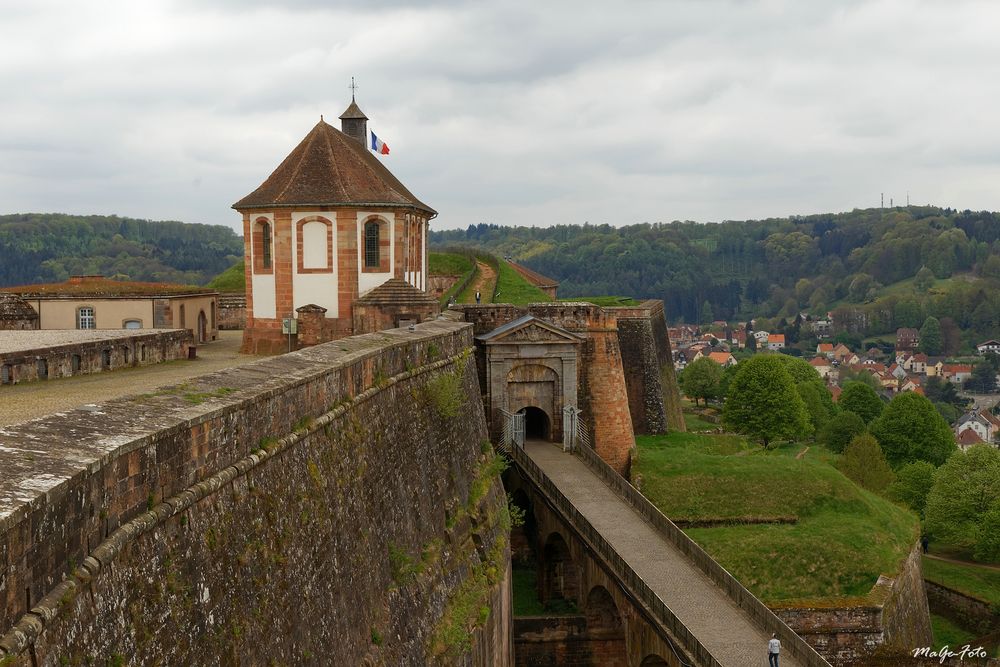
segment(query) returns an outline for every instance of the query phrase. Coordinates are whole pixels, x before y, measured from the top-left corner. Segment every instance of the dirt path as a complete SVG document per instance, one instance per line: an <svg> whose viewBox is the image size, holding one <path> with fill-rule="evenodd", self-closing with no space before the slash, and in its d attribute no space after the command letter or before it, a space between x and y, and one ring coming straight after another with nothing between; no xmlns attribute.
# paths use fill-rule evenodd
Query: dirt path
<svg viewBox="0 0 1000 667"><path fill-rule="evenodd" d="M491 303L495 288L497 276L496 272L493 267L484 262L477 260L477 271L476 276L471 285L462 296L462 303L475 303L475 294L477 290L481 293L482 303Z"/></svg>
<svg viewBox="0 0 1000 667"><path fill-rule="evenodd" d="M809 451L810 447L806 446L803 450L798 453L795 458L800 461L806 454Z"/></svg>
<svg viewBox="0 0 1000 667"><path fill-rule="evenodd" d="M190 378L250 362L262 358L239 354L238 350L242 337L242 331L221 331L219 340L198 347L198 358L194 360L180 360L142 367L11 385L0 387L0 427L17 423L87 404L100 402L128 395L144 393L162 386L180 383Z"/></svg>
<svg viewBox="0 0 1000 667"><path fill-rule="evenodd" d="M928 553L924 553L924 557L953 564L1000 571L1000 566L973 562L954 559Z"/></svg>

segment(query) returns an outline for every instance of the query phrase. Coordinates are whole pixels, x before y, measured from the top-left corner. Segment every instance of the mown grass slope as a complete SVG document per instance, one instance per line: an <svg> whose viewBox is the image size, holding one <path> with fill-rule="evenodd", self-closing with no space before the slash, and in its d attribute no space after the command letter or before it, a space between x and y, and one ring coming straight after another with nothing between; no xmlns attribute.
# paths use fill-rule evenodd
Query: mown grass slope
<svg viewBox="0 0 1000 667"><path fill-rule="evenodd" d="M633 465L633 475L639 478L642 492L670 518L692 520L730 519L734 525L687 529L687 533L767 604L802 602L837 604L842 598L867 595L881 573L894 575L919 535L918 517L886 500L858 487L832 466L833 454L814 444L798 459L805 446L792 444L767 452L748 444L742 436L698 433L672 433L666 436L637 437L638 459ZM782 519L797 518L795 524L746 524L740 520Z"/></svg>
<svg viewBox="0 0 1000 667"><path fill-rule="evenodd" d="M547 294L531 283L504 261L498 261L498 276L495 303L509 303L519 305L524 305L529 303L546 302L552 301Z"/></svg>

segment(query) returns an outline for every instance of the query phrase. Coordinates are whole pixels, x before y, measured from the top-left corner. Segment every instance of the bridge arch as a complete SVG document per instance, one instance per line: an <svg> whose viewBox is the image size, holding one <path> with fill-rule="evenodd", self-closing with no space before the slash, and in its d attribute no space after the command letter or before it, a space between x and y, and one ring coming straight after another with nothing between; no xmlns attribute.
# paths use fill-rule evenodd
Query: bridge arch
<svg viewBox="0 0 1000 667"><path fill-rule="evenodd" d="M669 667L668 662L658 655L652 654L645 657L640 664L640 667Z"/></svg>
<svg viewBox="0 0 1000 667"><path fill-rule="evenodd" d="M584 609L587 627L587 633L591 641L600 643L601 664L611 667L625 667L629 665L625 626L622 616L612 594L603 585L595 585L588 592Z"/></svg>
<svg viewBox="0 0 1000 667"><path fill-rule="evenodd" d="M523 512L523 522L518 526L513 526L511 530L511 551L512 561L523 563L529 563L536 560L535 552L537 543L539 530L538 523L530 497L523 488L517 487L511 493L511 504Z"/></svg>
<svg viewBox="0 0 1000 667"><path fill-rule="evenodd" d="M544 604L554 600L565 600L578 604L580 597L580 570L571 553L568 544L561 534L557 532L553 532L548 535L543 548L540 584L540 597Z"/></svg>

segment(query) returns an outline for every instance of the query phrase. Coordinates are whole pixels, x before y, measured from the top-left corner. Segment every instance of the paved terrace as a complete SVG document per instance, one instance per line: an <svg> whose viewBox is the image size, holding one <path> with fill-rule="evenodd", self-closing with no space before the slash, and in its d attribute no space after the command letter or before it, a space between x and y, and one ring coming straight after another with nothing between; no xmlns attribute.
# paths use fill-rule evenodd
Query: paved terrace
<svg viewBox="0 0 1000 667"><path fill-rule="evenodd" d="M524 450L559 490L594 527L676 616L725 667L749 667L767 664L766 650L770 634L755 625L745 612L676 547L645 521L576 456L562 451L561 446L550 443L528 441ZM793 655L783 649L781 656L781 667L802 667Z"/></svg>

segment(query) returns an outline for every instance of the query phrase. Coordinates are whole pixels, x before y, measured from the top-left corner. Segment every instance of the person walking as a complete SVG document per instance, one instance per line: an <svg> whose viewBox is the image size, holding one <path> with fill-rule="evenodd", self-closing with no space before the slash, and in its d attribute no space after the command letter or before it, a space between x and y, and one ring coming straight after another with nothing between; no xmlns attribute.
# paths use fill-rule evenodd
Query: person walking
<svg viewBox="0 0 1000 667"><path fill-rule="evenodd" d="M475 296L476 304L480 304L481 302L481 295L480 291L476 290Z"/></svg>
<svg viewBox="0 0 1000 667"><path fill-rule="evenodd" d="M779 667L779 662L780 642L777 638L776 633L773 633L771 638L768 643L768 661L769 667Z"/></svg>

